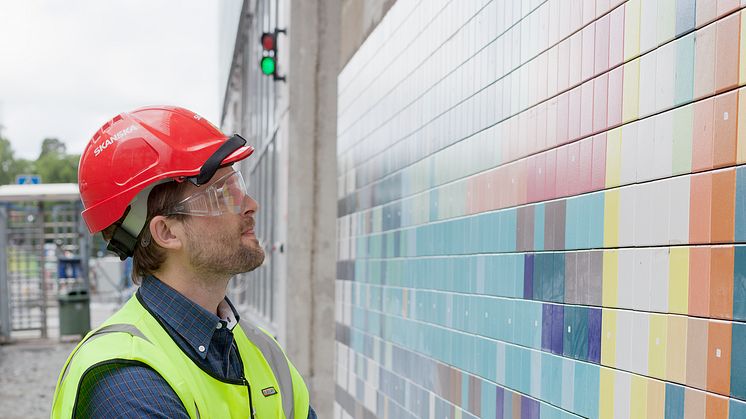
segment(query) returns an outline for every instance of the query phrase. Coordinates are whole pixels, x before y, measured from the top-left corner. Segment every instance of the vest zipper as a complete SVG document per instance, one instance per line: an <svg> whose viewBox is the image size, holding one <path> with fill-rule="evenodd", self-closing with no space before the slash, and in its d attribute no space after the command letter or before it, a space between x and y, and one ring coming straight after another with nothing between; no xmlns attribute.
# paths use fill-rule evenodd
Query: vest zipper
<svg viewBox="0 0 746 419"><path fill-rule="evenodd" d="M252 419L254 418L256 413L253 407L252 397L251 393L251 389L250 385L248 381L245 377L242 376L241 379L243 383L247 388L249 400L250 418Z"/></svg>

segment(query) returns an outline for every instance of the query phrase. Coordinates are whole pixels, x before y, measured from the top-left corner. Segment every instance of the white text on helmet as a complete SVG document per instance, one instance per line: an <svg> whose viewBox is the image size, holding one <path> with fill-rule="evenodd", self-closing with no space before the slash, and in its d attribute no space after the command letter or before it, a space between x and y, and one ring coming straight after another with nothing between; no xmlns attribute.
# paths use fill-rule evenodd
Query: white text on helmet
<svg viewBox="0 0 746 419"><path fill-rule="evenodd" d="M133 124L123 129L111 136L105 141L99 145L94 149L94 156L97 156L110 145L116 141L121 139L128 134L132 133L133 131L137 130L137 126Z"/></svg>

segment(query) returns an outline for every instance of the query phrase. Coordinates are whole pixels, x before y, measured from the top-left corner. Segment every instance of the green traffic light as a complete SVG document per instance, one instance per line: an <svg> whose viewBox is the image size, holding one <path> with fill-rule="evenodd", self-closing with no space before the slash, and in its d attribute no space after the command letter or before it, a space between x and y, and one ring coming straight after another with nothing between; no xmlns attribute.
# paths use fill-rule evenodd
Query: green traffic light
<svg viewBox="0 0 746 419"><path fill-rule="evenodd" d="M276 64L274 58L275 57L263 57L260 63L263 74L268 75L273 75L275 72L276 68Z"/></svg>

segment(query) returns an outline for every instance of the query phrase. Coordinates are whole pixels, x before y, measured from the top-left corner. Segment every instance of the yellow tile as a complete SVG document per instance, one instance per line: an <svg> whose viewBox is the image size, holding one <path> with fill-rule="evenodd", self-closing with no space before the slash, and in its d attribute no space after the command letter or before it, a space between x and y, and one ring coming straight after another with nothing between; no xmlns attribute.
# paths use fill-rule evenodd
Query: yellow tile
<svg viewBox="0 0 746 419"><path fill-rule="evenodd" d="M640 48L639 46L640 40L640 24L641 0L630 0L626 2L625 9L624 47L624 60L627 61L638 56Z"/></svg>
<svg viewBox="0 0 746 419"><path fill-rule="evenodd" d="M616 348L617 326L617 314L616 310L603 308L602 314L601 364L611 367L616 366Z"/></svg>
<svg viewBox="0 0 746 419"><path fill-rule="evenodd" d="M686 380L686 355L687 333L687 316L669 315L667 319L667 338L668 342L667 346L666 369L666 380L684 384Z"/></svg>
<svg viewBox="0 0 746 419"><path fill-rule="evenodd" d="M602 305L605 307L617 307L618 301L618 254L617 250L605 250L603 254L603 272Z"/></svg>
<svg viewBox="0 0 746 419"><path fill-rule="evenodd" d="M639 115L639 81L640 61L639 58L625 64L623 70L623 111L622 119L624 123L632 121L637 119Z"/></svg>
<svg viewBox="0 0 746 419"><path fill-rule="evenodd" d="M621 159L621 127L618 127L607 132L606 155L606 176L605 183L606 189L620 185Z"/></svg>
<svg viewBox="0 0 746 419"><path fill-rule="evenodd" d="M631 381L630 404L630 418L648 419L648 408L647 404L648 396L648 384L649 380L645 377L633 374ZM656 418L659 416L653 416L650 418Z"/></svg>
<svg viewBox="0 0 746 419"><path fill-rule="evenodd" d="M604 247L618 247L619 225L619 217L620 193L618 189L613 190L604 191Z"/></svg>
<svg viewBox="0 0 746 419"><path fill-rule="evenodd" d="M742 11L740 16L741 20L740 42L739 61L739 85L743 85L746 84L746 14Z"/></svg>
<svg viewBox="0 0 746 419"><path fill-rule="evenodd" d="M659 44L662 44L674 38L675 34L676 12L676 0L658 0L657 9L657 15L658 19L657 24L657 39Z"/></svg>
<svg viewBox="0 0 746 419"><path fill-rule="evenodd" d="M604 418L614 418L614 370L608 368L600 367L599 410L599 417Z"/></svg>
<svg viewBox="0 0 746 419"><path fill-rule="evenodd" d="M649 323L649 330L648 371L650 376L661 379L665 378L666 367L667 329L667 314L650 314Z"/></svg>
<svg viewBox="0 0 746 419"><path fill-rule="evenodd" d="M737 160L738 164L746 162L746 87L739 89L738 95L738 118L737 125L738 129L737 136ZM740 67L744 72L744 64ZM744 29L743 33L746 33ZM743 60L743 53L742 58Z"/></svg>
<svg viewBox="0 0 746 419"><path fill-rule="evenodd" d="M669 260L669 312L673 313L688 314L688 298L689 276L689 247L674 247L670 249Z"/></svg>

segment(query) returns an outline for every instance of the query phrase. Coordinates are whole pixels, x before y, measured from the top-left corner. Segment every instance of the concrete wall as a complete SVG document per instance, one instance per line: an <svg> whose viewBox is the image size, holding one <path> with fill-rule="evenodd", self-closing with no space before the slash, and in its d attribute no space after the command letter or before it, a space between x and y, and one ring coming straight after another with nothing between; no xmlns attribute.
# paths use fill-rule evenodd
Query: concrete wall
<svg viewBox="0 0 746 419"><path fill-rule="evenodd" d="M242 172L254 175L250 182L260 182L274 194L274 211L267 213L270 204L261 202L258 217L271 217L274 228L274 239L266 243L265 265L272 264L271 279L258 285L257 275L250 273L232 284L235 299L247 302L241 306L242 313L274 333L309 386L312 405L320 417L331 417L333 402L334 308L336 187L336 88L339 63L339 0L311 2L299 0L271 1L244 1L244 19L238 30L243 33L235 50L223 113L222 128L243 133L254 132L246 138L258 148L256 154L244 162ZM276 28L288 31L278 37L278 74L287 81L273 81L265 76L258 76L260 53L257 47L260 33ZM277 160L272 173L254 171L258 161L264 158ZM262 293L272 300L272 309L262 308L252 302L252 293ZM256 133L256 124L268 115L270 123Z"/></svg>
<svg viewBox="0 0 746 419"><path fill-rule="evenodd" d="M335 418L618 417L627 418L746 417L746 363L738 350L746 343L746 211L746 105L746 2L690 0L399 1L393 5L340 72L338 83L338 269L336 287L336 379Z"/></svg>

